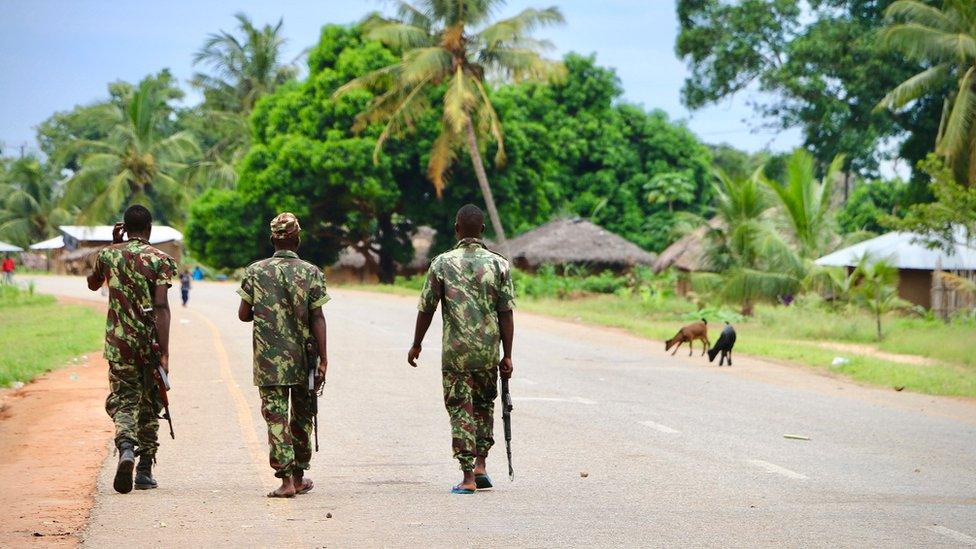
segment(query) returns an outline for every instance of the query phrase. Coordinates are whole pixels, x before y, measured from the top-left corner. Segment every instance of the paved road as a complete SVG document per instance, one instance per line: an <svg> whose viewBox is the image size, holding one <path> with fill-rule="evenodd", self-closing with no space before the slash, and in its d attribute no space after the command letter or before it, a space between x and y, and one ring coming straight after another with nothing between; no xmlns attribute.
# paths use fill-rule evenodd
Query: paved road
<svg viewBox="0 0 976 549"><path fill-rule="evenodd" d="M440 325L435 323L417 371L403 362L415 312L413 299L337 290L326 310L330 337L330 377L321 406L321 452L314 457L310 474L318 485L313 493L286 502L262 497L273 486L256 389L251 386L249 326L236 320L237 299L232 284L197 284L188 309L175 308L172 351L173 403L177 440L163 440L158 467L159 490L119 496L110 489L114 457L106 459L85 543L93 547L140 546L830 546L963 546L976 544L976 405L964 402L865 388L793 368L757 364L741 359L733 369L709 367L699 358L665 356L662 346L610 331L517 314L514 432L516 482L505 480L503 446L488 460L498 488L469 497L448 494L459 473L450 456L449 426L442 406L438 364ZM89 298L81 279L37 277L39 290ZM810 442L783 439L785 432L809 436Z"/></svg>

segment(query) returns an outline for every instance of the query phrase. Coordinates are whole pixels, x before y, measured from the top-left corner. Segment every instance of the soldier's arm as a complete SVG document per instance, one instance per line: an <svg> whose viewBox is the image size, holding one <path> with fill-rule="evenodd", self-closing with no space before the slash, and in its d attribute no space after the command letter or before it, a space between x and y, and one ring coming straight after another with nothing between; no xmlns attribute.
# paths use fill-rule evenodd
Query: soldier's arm
<svg viewBox="0 0 976 549"><path fill-rule="evenodd" d="M97 291L101 288L105 281L101 269L101 256L100 252L95 261L92 272L87 277L87 282L88 288L92 291Z"/></svg>
<svg viewBox="0 0 976 549"><path fill-rule="evenodd" d="M438 304L443 295L443 282L438 276L438 262L436 257L430 268L421 293L415 325L414 341L408 353L408 362L411 366L416 367L416 360L420 355L422 348L422 342L431 323Z"/></svg>
<svg viewBox="0 0 976 549"><path fill-rule="evenodd" d="M433 312L418 311L415 326L414 340L411 348L408 354L408 362L411 366L416 367L416 360L419 356L422 348L422 342L434 316Z"/></svg>
<svg viewBox="0 0 976 549"><path fill-rule="evenodd" d="M163 369L168 372L168 346L170 323L171 316L168 303L168 293L169 286L165 284L160 284L155 287L154 294L154 302L155 320L158 342L162 359Z"/></svg>
<svg viewBox="0 0 976 549"><path fill-rule="evenodd" d="M498 318L502 348L504 353L499 365L500 371L503 377L510 378L513 370L512 357L512 351L514 331L514 317L512 309L507 311L498 312Z"/></svg>
<svg viewBox="0 0 976 549"><path fill-rule="evenodd" d="M310 325L313 335L316 341L317 349L319 356L319 373L323 378L327 367L327 326L322 307L318 307L311 310Z"/></svg>

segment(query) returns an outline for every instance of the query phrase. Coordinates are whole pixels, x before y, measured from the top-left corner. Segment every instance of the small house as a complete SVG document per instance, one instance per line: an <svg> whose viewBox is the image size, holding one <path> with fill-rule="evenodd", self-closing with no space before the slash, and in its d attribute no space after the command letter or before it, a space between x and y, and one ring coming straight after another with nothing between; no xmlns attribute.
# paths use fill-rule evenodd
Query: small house
<svg viewBox="0 0 976 549"><path fill-rule="evenodd" d="M103 247L112 243L112 226L71 226L65 225L58 228L61 235L30 246L31 251L46 254L48 269L59 274L83 274L89 270L91 256ZM173 257L179 264L183 251L183 236L181 232L171 227L163 225L153 225L149 241L152 245Z"/></svg>
<svg viewBox="0 0 976 549"><path fill-rule="evenodd" d="M973 306L970 300L946 288L937 273L947 272L976 281L976 246L965 242L961 234L948 251L927 246L922 235L909 232L891 232L836 251L816 260L817 265L844 267L852 270L865 255L871 258L888 260L899 272L898 292L901 298L912 303L944 313L960 308Z"/></svg>
<svg viewBox="0 0 976 549"><path fill-rule="evenodd" d="M714 218L706 224L698 227L687 233L669 246L659 255L653 265L654 273L660 273L670 268L675 269L678 273L676 292L679 295L687 295L691 290L691 273L710 270L707 265L706 255L708 232L722 228L723 224L718 218Z"/></svg>

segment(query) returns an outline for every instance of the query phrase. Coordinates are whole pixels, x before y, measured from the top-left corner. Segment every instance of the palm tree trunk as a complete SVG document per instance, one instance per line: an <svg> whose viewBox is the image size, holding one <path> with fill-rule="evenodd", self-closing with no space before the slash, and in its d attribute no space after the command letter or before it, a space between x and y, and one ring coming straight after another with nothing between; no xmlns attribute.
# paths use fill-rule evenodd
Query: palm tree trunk
<svg viewBox="0 0 976 549"><path fill-rule="evenodd" d="M487 178L478 146L477 140L473 126L469 118L466 125L468 141L469 151L478 181L493 228L501 254L508 258L508 245L503 226L502 226L495 202Z"/></svg>

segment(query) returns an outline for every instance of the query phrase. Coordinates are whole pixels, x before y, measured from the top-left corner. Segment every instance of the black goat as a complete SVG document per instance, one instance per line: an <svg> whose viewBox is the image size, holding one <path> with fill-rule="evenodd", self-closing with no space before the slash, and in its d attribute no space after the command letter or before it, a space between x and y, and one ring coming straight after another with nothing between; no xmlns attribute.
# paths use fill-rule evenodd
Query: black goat
<svg viewBox="0 0 976 549"><path fill-rule="evenodd" d="M722 366L723 361L727 360L729 366L732 366L732 350L736 341L736 332L732 326L727 322L714 346L708 352L709 362L712 362L717 354L721 353L719 366Z"/></svg>

